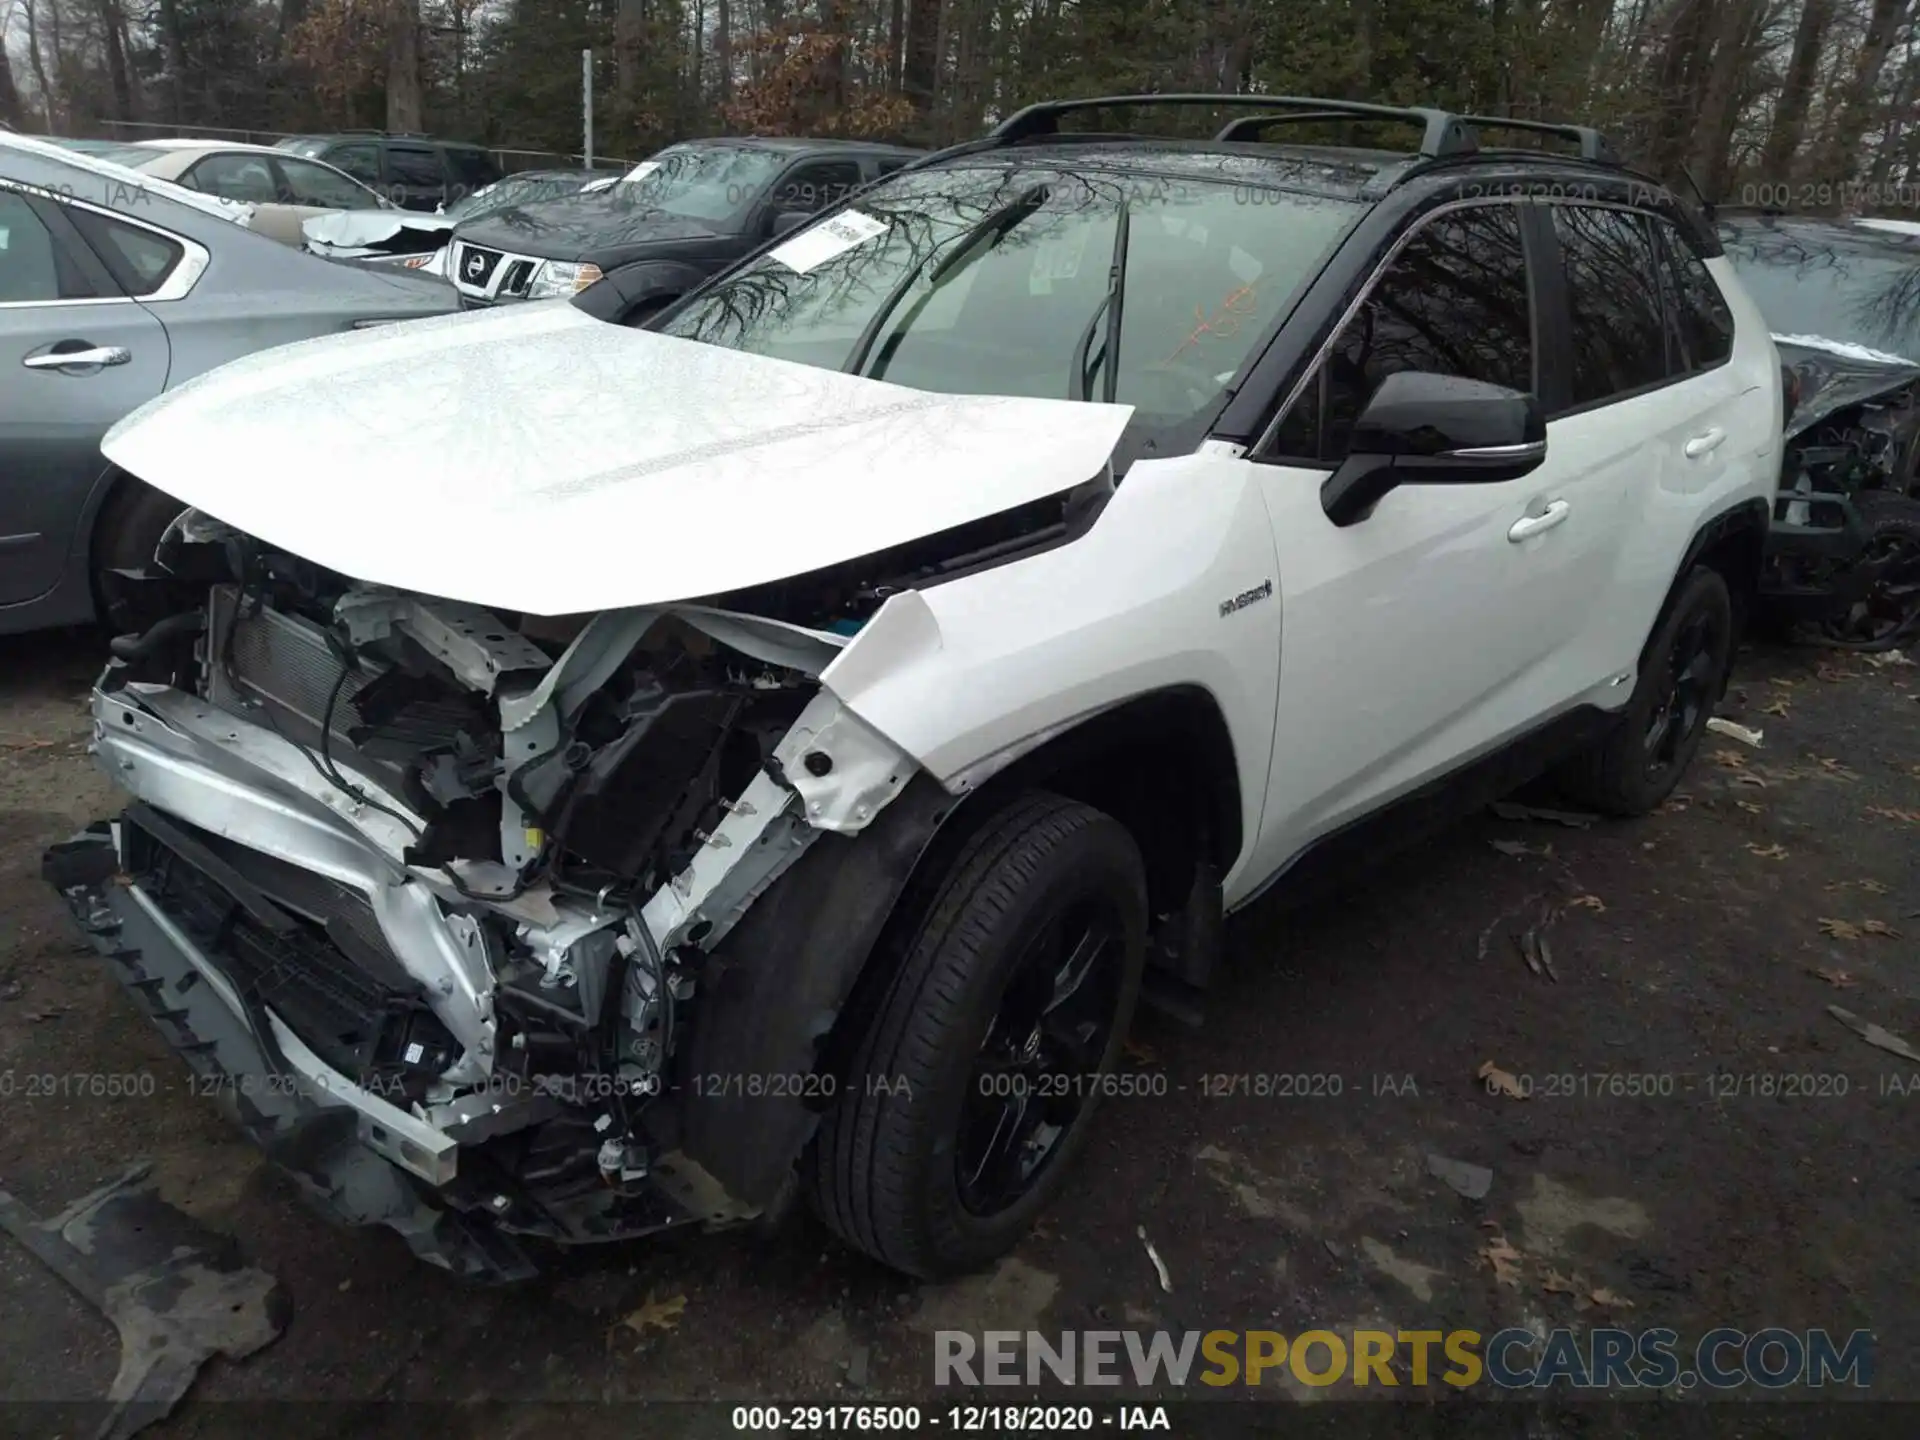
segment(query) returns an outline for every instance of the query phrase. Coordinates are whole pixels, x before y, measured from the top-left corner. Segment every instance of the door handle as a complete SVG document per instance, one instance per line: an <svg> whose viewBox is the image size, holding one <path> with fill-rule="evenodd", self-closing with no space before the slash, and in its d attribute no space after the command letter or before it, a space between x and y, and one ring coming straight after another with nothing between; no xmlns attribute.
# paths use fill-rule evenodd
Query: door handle
<svg viewBox="0 0 1920 1440"><path fill-rule="evenodd" d="M1507 533L1508 540L1517 543L1542 533L1562 523L1570 514L1570 503L1557 499L1547 504L1540 514L1524 516L1513 524Z"/></svg>
<svg viewBox="0 0 1920 1440"><path fill-rule="evenodd" d="M1714 427L1690 439L1685 443L1684 452L1688 458L1698 458L1711 452L1726 439L1727 433L1723 428Z"/></svg>
<svg viewBox="0 0 1920 1440"><path fill-rule="evenodd" d="M72 351L51 352L25 357L22 362L25 367L37 369L56 369L80 365L109 366L125 364L131 360L130 351L123 347L105 346Z"/></svg>

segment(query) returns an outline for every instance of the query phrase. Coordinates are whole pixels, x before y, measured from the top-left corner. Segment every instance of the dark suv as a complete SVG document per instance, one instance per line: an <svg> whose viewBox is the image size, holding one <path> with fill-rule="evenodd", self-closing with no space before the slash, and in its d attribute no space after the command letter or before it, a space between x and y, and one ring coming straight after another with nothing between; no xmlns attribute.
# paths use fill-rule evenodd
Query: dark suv
<svg viewBox="0 0 1920 1440"><path fill-rule="evenodd" d="M418 134L362 131L325 135L289 137L278 142L275 147L327 162L373 188L407 210L432 211L443 204L450 205L502 177L501 168L487 149L471 143L441 140Z"/></svg>
<svg viewBox="0 0 1920 1440"><path fill-rule="evenodd" d="M495 212L455 229L448 271L466 307L521 300L571 296L607 276L628 322L637 322L781 233L798 226L868 182L901 168L925 152L868 142L794 138L702 139L674 145L634 167L619 184L560 200Z"/></svg>

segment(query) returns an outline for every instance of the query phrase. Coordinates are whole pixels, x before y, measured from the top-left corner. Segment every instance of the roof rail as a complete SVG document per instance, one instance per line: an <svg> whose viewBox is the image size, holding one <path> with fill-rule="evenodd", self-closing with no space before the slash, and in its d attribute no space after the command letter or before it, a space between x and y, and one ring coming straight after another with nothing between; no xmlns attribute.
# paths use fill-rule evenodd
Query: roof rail
<svg viewBox="0 0 1920 1440"><path fill-rule="evenodd" d="M1059 134L1059 117L1079 111L1136 106L1222 106L1305 113L1315 119L1340 118L1391 120L1422 127L1421 155L1432 158L1471 153L1476 147L1471 133L1458 118L1443 111L1422 107L1398 107L1320 98L1217 93L1160 94L1103 96L1074 100L1042 102L1016 112L989 133L992 140L1005 145L1038 136ZM1237 139L1242 120L1230 123L1215 139ZM1283 117L1243 117L1247 120Z"/></svg>
<svg viewBox="0 0 1920 1440"><path fill-rule="evenodd" d="M1512 129L1551 134L1577 143L1581 158L1603 164L1618 165L1622 162L1608 140L1597 129L1577 125L1502 117L1471 115L1457 117L1465 124L1476 129Z"/></svg>

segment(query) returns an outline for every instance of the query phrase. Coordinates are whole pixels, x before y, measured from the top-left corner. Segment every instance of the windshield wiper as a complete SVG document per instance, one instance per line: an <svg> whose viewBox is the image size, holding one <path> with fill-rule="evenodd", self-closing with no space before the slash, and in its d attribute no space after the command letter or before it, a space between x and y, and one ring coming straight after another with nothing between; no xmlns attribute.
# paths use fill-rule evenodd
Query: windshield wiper
<svg viewBox="0 0 1920 1440"><path fill-rule="evenodd" d="M968 262L985 253L1047 201L1051 192L1046 184L1032 186L1006 205L987 214L971 228L934 265L929 274L929 286L905 318L900 328L904 332L943 284ZM893 287L857 339L843 373L860 374L870 352L892 312L919 275L922 267L914 266ZM879 378L892 354L891 345L869 378Z"/></svg>
<svg viewBox="0 0 1920 1440"><path fill-rule="evenodd" d="M1092 384L1089 366L1089 351L1103 314L1107 320L1098 364L1103 367L1102 400L1110 404L1116 399L1118 372L1118 349L1122 324L1124 281L1130 234L1130 197L1122 196L1117 210L1115 239L1111 258L1108 289L1080 337L1073 356L1074 399L1090 401Z"/></svg>

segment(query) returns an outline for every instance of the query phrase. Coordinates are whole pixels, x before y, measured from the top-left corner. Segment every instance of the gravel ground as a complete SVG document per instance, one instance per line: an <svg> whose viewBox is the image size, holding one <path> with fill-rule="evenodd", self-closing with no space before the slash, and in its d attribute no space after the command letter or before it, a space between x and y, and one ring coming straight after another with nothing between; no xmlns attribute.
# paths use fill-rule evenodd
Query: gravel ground
<svg viewBox="0 0 1920 1440"><path fill-rule="evenodd" d="M1300 912L1258 907L1229 925L1229 960L1202 1030L1146 1015L1128 1057L1150 1095L1110 1099L1071 1192L992 1273L948 1286L918 1287L846 1251L803 1215L775 1234L690 1235L570 1257L549 1275L515 1291L469 1291L412 1261L393 1235L330 1229L226 1124L76 936L38 872L40 850L111 806L85 749L84 694L102 656L93 636L64 634L0 641L0 1181L44 1214L146 1157L179 1207L235 1236L292 1291L296 1317L278 1343L241 1364L213 1363L163 1433L207 1434L268 1423L283 1435L424 1433L402 1400L478 1402L425 1433L548 1434L555 1415L501 1401L777 1400L849 1403L932 1395L933 1329L1464 1329L1663 1324L1693 1338L1718 1325L1875 1331L1874 1398L1920 1401L1920 1065L1870 1046L1827 1012L1832 1003L1920 1043L1920 668L1798 651L1746 653L1722 713L1765 731L1761 749L1712 735L1681 795L1648 820L1581 828L1483 815L1398 860L1337 900ZM0 1397L67 1403L103 1395L118 1358L111 1329L9 1241L0 1247ZM153 1094L121 1100L27 1093L30 1075L151 1074ZM1283 1406L1381 1394L1287 1380L1256 1393ZM1491 1170L1490 1189L1471 1200L1432 1173L1430 1154ZM5 1429L47 1435L78 1422L51 1408L0 1406ZM1365 1412L1382 1433L1433 1433L1429 1404ZM1466 1407L1448 1433L1514 1433L1510 1406ZM633 1410L569 1411L570 1432L635 1434ZM651 1411L647 1433L715 1428L716 1410ZM1552 974L1530 970L1519 937L1544 919ZM1696 1404L1612 1427L1669 1435ZM1488 1092L1488 1061L1532 1091L1526 1100ZM616 1325L652 1302L664 1322L638 1331ZM1615 1093L1624 1075L1657 1077L1651 1096ZM1263 1076L1320 1076L1304 1097ZM305 1401L261 1413L227 1403ZM1142 1234L1167 1267L1163 1289Z"/></svg>

